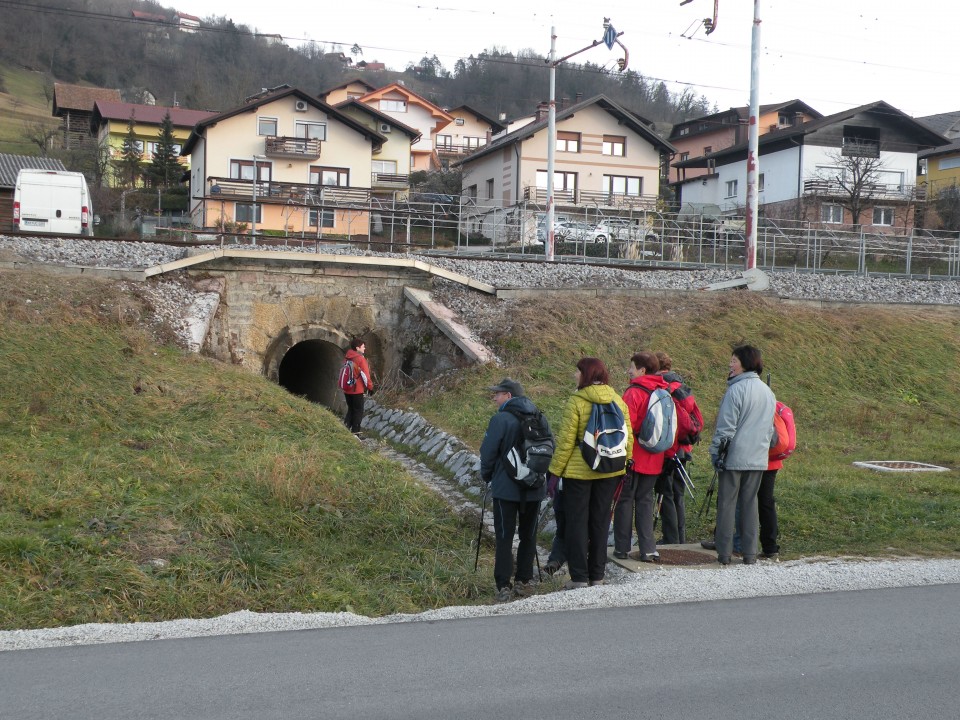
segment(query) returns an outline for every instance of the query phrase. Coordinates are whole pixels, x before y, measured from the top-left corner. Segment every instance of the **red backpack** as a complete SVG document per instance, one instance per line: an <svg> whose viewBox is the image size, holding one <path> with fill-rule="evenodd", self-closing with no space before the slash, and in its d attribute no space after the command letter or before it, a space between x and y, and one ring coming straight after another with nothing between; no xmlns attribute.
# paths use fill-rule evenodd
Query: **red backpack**
<svg viewBox="0 0 960 720"><path fill-rule="evenodd" d="M689 446L699 442L704 423L702 414L696 402L691 389L685 383L674 381L669 383L669 389L675 405L677 417L677 440L674 446Z"/></svg>
<svg viewBox="0 0 960 720"><path fill-rule="evenodd" d="M781 401L777 401L774 416L774 433L769 452L769 460L783 460L790 456L796 448L796 431L793 411Z"/></svg>

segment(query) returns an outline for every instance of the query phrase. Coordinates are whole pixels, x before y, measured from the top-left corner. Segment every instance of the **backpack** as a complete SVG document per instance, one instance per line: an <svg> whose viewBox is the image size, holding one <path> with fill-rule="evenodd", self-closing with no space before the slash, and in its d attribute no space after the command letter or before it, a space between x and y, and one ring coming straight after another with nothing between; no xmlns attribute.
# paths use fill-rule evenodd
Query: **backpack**
<svg viewBox="0 0 960 720"><path fill-rule="evenodd" d="M505 469L508 476L524 489L537 489L543 486L546 481L546 475L555 450L555 441L543 412L526 413L508 406L504 409L519 419L520 427L517 442L505 455Z"/></svg>
<svg viewBox="0 0 960 720"><path fill-rule="evenodd" d="M651 391L641 385L631 386L648 393L647 412L639 428L635 428L635 437L640 446L652 454L658 454L670 449L676 441L678 420L676 406L669 390L662 388L657 388Z"/></svg>
<svg viewBox="0 0 960 720"><path fill-rule="evenodd" d="M674 400L677 416L677 444L681 446L700 443L700 437L704 424L703 417L690 388L684 382L670 382L669 386L671 395Z"/></svg>
<svg viewBox="0 0 960 720"><path fill-rule="evenodd" d="M349 391L354 389L356 385L356 375L354 362L348 359L344 361L338 376L338 385L341 390L345 391Z"/></svg>
<svg viewBox="0 0 960 720"><path fill-rule="evenodd" d="M783 460L790 456L796 448L796 433L794 417L791 409L782 402L777 400L774 417L774 434L771 440L769 455L769 460Z"/></svg>
<svg viewBox="0 0 960 720"><path fill-rule="evenodd" d="M627 428L623 413L615 401L607 403L594 403L580 445L581 454L588 467L595 472L607 474L624 471L626 467L627 451Z"/></svg>

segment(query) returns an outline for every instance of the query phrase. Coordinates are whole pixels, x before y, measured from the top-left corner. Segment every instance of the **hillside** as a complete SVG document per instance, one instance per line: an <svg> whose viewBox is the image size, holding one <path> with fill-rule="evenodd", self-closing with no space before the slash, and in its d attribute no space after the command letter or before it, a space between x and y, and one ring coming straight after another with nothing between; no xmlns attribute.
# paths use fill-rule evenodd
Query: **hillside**
<svg viewBox="0 0 960 720"><path fill-rule="evenodd" d="M0 271L0 456L0 629L213 616L239 609L262 611L354 611L372 616L489 600L492 549L485 545L479 573L472 572L475 519L459 519L399 466L360 446L328 410L304 402L261 378L163 344L170 331L151 324L152 308L128 285ZM486 336L504 364L448 374L403 393L377 394L384 404L412 408L477 449L492 409L485 388L507 375L519 378L555 424L571 388L573 365L585 353L607 359L615 386L624 387L629 354L643 347L667 350L696 391L709 426L717 410L731 345L748 340L762 347L775 391L796 411L800 445L777 481L784 558L818 555L953 555L960 551L960 424L955 409L960 403L960 316L950 307L941 312L858 308L824 311L777 303L749 293L643 299L519 301L503 305L504 322ZM948 473L876 473L852 467L853 460L910 459L950 466ZM707 537L710 524L695 517L711 475L700 446L692 470L699 492L687 511L691 539Z"/></svg>

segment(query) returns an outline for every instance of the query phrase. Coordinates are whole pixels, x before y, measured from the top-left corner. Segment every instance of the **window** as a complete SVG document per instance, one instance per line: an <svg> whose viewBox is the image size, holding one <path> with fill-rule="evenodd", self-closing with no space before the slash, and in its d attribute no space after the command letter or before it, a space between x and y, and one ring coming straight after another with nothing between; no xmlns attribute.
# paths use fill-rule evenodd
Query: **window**
<svg viewBox="0 0 960 720"><path fill-rule="evenodd" d="M778 126L781 128L789 126L791 123L791 116L786 113L778 113Z"/></svg>
<svg viewBox="0 0 960 720"><path fill-rule="evenodd" d="M309 139L314 139L324 141L326 140L326 123L297 121L295 124L295 137Z"/></svg>
<svg viewBox="0 0 960 720"><path fill-rule="evenodd" d="M729 198L736 197L738 190L738 180L731 180L726 182L726 197Z"/></svg>
<svg viewBox="0 0 960 720"><path fill-rule="evenodd" d="M604 193L631 196L638 196L642 195L643 183L641 177L636 177L609 175L604 175L602 188Z"/></svg>
<svg viewBox="0 0 960 720"><path fill-rule="evenodd" d="M689 152L682 152L680 155L680 160L681 162L685 161L689 159Z"/></svg>
<svg viewBox="0 0 960 720"><path fill-rule="evenodd" d="M326 186L349 187L349 169L343 168L323 167L311 166L309 184Z"/></svg>
<svg viewBox="0 0 960 720"><path fill-rule="evenodd" d="M334 219L334 210L323 210L311 209L309 215L309 225L312 227L318 227L318 218L321 222L319 226L325 228L332 228L335 226Z"/></svg>
<svg viewBox="0 0 960 720"><path fill-rule="evenodd" d="M274 137L278 135L277 129L278 125L278 120L275 118L260 117L262 118L258 118L258 135L263 136L272 136Z"/></svg>
<svg viewBox="0 0 960 720"><path fill-rule="evenodd" d="M625 154L625 137L621 136L604 135L602 142L602 154L605 155L623 157Z"/></svg>
<svg viewBox="0 0 960 720"><path fill-rule="evenodd" d="M254 174L253 168L254 164L252 160L232 160L230 164L230 179L253 180ZM263 161L257 160L258 179L261 181L270 181L272 178L272 163L267 161Z"/></svg>
<svg viewBox="0 0 960 720"><path fill-rule="evenodd" d="M236 203L235 208L235 222L242 222L249 223L253 221L254 204ZM258 204L256 207L256 222L261 222L262 212L262 207Z"/></svg>
<svg viewBox="0 0 960 720"><path fill-rule="evenodd" d="M760 173L758 179L758 192L763 192L765 185L765 177L764 173Z"/></svg>
<svg viewBox="0 0 960 720"><path fill-rule="evenodd" d="M942 158L937 161L938 170L945 170L960 167L960 156L956 156L954 157L948 157ZM920 162L924 163L927 161L922 161Z"/></svg>
<svg viewBox="0 0 960 720"><path fill-rule="evenodd" d="M691 132L689 127L685 127L680 130L679 135L682 136L687 135Z"/></svg>
<svg viewBox="0 0 960 720"><path fill-rule="evenodd" d="M486 144L485 138L473 137L468 136L464 136L464 140L465 144L468 149L475 149L480 147Z"/></svg>
<svg viewBox="0 0 960 720"><path fill-rule="evenodd" d="M825 223L838 224L843 223L843 209L840 205L828 204L821 205L821 221Z"/></svg>
<svg viewBox="0 0 960 720"><path fill-rule="evenodd" d="M451 135L437 135L437 148L453 148L453 139Z"/></svg>
<svg viewBox="0 0 960 720"><path fill-rule="evenodd" d="M407 112L407 104L405 100L387 99L381 99L379 105L379 109L384 112L398 112L403 113Z"/></svg>
<svg viewBox="0 0 960 720"><path fill-rule="evenodd" d="M159 143L155 142L147 142L146 145L146 149L147 155L151 157L155 155L158 147Z"/></svg>
<svg viewBox="0 0 960 720"><path fill-rule="evenodd" d="M477 185L472 185L467 188L465 193L467 197L475 200L477 197Z"/></svg>
<svg viewBox="0 0 960 720"><path fill-rule="evenodd" d="M558 132L557 137L556 150L562 152L567 152L578 153L580 146L580 133L570 132Z"/></svg>
<svg viewBox="0 0 960 720"><path fill-rule="evenodd" d="M925 176L928 171L928 159L920 159L918 165L918 176Z"/></svg>
<svg viewBox="0 0 960 720"><path fill-rule="evenodd" d="M465 122L464 118L456 118L455 121L455 125L460 126L464 126Z"/></svg>
<svg viewBox="0 0 960 720"><path fill-rule="evenodd" d="M894 219L894 212L892 207L875 207L873 210L873 225L884 225L888 226L893 225Z"/></svg>
<svg viewBox="0 0 960 720"><path fill-rule="evenodd" d="M494 196L494 180L495 179L491 178L486 181L486 198L491 200Z"/></svg>
<svg viewBox="0 0 960 720"><path fill-rule="evenodd" d="M577 173L571 172L564 172L554 171L554 191L575 191L577 186ZM544 189L547 187L547 172L544 170L537 170L537 187Z"/></svg>
<svg viewBox="0 0 960 720"><path fill-rule="evenodd" d="M712 152L712 146L705 146L703 149L703 154L706 155Z"/></svg>
<svg viewBox="0 0 960 720"><path fill-rule="evenodd" d="M397 161L379 160L374 160L372 163L372 172L380 174L397 174Z"/></svg>

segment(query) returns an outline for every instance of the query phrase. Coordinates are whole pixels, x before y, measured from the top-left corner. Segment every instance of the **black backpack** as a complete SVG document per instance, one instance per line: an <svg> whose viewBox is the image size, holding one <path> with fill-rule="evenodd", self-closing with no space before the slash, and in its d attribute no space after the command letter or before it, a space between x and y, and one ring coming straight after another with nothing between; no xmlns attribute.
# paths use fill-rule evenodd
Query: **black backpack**
<svg viewBox="0 0 960 720"><path fill-rule="evenodd" d="M545 483L547 472L555 450L555 441L546 418L539 410L532 413L526 413L510 407L503 408L519 419L520 428L516 445L507 452L504 464L507 475L523 488L528 490L541 488Z"/></svg>

